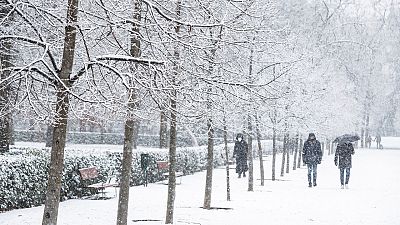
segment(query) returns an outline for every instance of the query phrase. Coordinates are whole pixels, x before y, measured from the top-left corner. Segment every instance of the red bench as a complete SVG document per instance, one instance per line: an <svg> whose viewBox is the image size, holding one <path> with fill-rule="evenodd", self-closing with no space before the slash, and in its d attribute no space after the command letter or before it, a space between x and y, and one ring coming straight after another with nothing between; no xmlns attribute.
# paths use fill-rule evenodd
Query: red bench
<svg viewBox="0 0 400 225"><path fill-rule="evenodd" d="M164 179L165 180L167 180L169 176L169 162L167 161L156 161L158 171L161 172ZM180 177L179 184L181 184L182 176L184 175L183 172L175 172L176 176L176 177Z"/></svg>
<svg viewBox="0 0 400 225"><path fill-rule="evenodd" d="M97 183L95 183L85 186L87 188L95 189L97 194L100 191L102 194L102 198L105 198L105 191L104 193L105 188L111 187L115 187L115 196L117 195L117 191L116 188L118 185L115 181L114 183L115 176L111 176L106 178L106 181ZM83 182L91 182L89 181L99 177L99 175L98 171L96 167L87 167L89 168L85 168L79 169L79 171L80 177Z"/></svg>

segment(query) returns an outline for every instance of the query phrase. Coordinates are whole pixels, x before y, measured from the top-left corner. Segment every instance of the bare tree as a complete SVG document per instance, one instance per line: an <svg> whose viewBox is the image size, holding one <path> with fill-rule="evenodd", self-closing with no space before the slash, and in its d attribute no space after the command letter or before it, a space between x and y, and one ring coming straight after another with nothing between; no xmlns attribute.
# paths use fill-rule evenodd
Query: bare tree
<svg viewBox="0 0 400 225"><path fill-rule="evenodd" d="M223 124L224 123L223 129L224 135L224 144L225 150L226 168L226 172L227 192L227 201L230 201L230 182L229 161L229 157L228 142L227 138L228 138L226 122L226 114L224 110Z"/></svg>
<svg viewBox="0 0 400 225"><path fill-rule="evenodd" d="M303 142L303 141L300 137L299 142L299 154L298 159L297 168L300 168L301 167L302 159Z"/></svg>
<svg viewBox="0 0 400 225"><path fill-rule="evenodd" d="M77 34L77 28L75 25L78 20L78 0L68 0L67 19L65 33L64 46L61 69L58 75L59 81L56 87L57 98L56 113L56 117L54 123L53 137L51 153L50 169L49 174L44 211L43 216L42 225L56 225L57 221L61 187L63 164L64 166L64 152L66 137L69 106L69 89L71 86L70 75L72 71L74 60L76 36Z"/></svg>
<svg viewBox="0 0 400 225"><path fill-rule="evenodd" d="M258 152L260 167L261 187L262 186L264 186L264 168L263 157L263 153L261 141L261 136L260 127L259 129L260 124L259 119L257 114L256 116L256 131L258 147Z"/></svg>
<svg viewBox="0 0 400 225"><path fill-rule="evenodd" d="M0 153L4 153L9 151L9 147L11 140L12 135L11 130L12 124L12 115L10 110L11 94L11 85L2 82L0 85ZM10 69L12 67L11 58L12 45L11 40L1 43L0 48L0 81L6 80L9 76L11 72ZM5 29L9 28L11 21L11 16L8 15L11 13L12 7L6 0L0 0L0 26Z"/></svg>
<svg viewBox="0 0 400 225"><path fill-rule="evenodd" d="M275 181L276 175L275 177L276 169L276 156L277 152L276 139L277 138L276 131L277 133L276 126L276 120L277 116L276 114L276 110L274 107L273 111L273 115L271 116L270 116L272 123L273 127L272 128L273 135L272 136L272 145L273 143L272 150L272 178L271 176L272 181Z"/></svg>
<svg viewBox="0 0 400 225"><path fill-rule="evenodd" d="M167 121L166 110L164 107L162 110L161 108L160 119L160 142L159 147L162 148L166 148L168 147L167 142Z"/></svg>
<svg viewBox="0 0 400 225"><path fill-rule="evenodd" d="M282 162L281 167L281 172L280 176L282 177L284 176L285 168L285 160L287 153L288 149L287 148L287 136L285 132L283 142Z"/></svg>
<svg viewBox="0 0 400 225"><path fill-rule="evenodd" d="M299 149L299 134L297 133L296 137L295 137L293 145L294 149L293 167L293 170L296 170L297 166L296 165L297 161L297 157Z"/></svg>
<svg viewBox="0 0 400 225"><path fill-rule="evenodd" d="M213 123L211 118L207 118L207 126L208 130L207 132L208 136L207 153L207 168L206 177L205 194L203 208L206 209L210 209L211 205L212 184L213 167L214 159L213 161L214 155L214 132ZM207 108L211 111L211 104L209 100Z"/></svg>
<svg viewBox="0 0 400 225"><path fill-rule="evenodd" d="M253 167L253 139L252 134L253 136L253 131L251 117L252 116L248 115L248 121L247 119L248 125L248 152L249 168L249 172L248 187L248 191L252 191L254 190L254 186Z"/></svg>
<svg viewBox="0 0 400 225"><path fill-rule="evenodd" d="M289 173L290 169L289 170L290 166L290 159L291 143L291 139L290 141L289 133L284 134L286 135L286 173Z"/></svg>
<svg viewBox="0 0 400 225"><path fill-rule="evenodd" d="M125 124L124 141L122 165L122 170L120 184L120 190L117 215L117 225L126 225L127 223L129 202L130 179L132 164L132 150L135 146L136 148L138 128L138 122L133 113L138 108L137 87L135 87L134 74L137 74L138 68L137 63L132 67L132 71L129 83L130 85L128 97L128 104L127 113L128 113ZM133 22L130 55L137 58L141 56L140 28L141 18L141 0L134 0L133 3L134 10L133 17Z"/></svg>
<svg viewBox="0 0 400 225"><path fill-rule="evenodd" d="M176 150L177 128L177 89L171 90L170 103L171 112L170 131L169 161L169 168L168 191L168 197L167 204L166 217L165 224L173 224L174 209L174 205L176 192ZM173 68L171 84L175 86L177 82L176 81L179 75L180 70L179 66L180 54L178 47L180 43L176 43L174 54L174 68ZM180 20L181 14L182 4L181 0L177 0L176 5L176 18ZM175 32L177 36L179 36L181 25L176 23L175 28Z"/></svg>

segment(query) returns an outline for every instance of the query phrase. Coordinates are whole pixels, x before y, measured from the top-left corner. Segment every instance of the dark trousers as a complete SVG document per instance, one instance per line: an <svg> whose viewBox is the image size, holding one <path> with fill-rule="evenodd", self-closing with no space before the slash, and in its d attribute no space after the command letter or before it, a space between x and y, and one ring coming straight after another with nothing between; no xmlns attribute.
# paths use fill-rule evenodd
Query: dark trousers
<svg viewBox="0 0 400 225"><path fill-rule="evenodd" d="M340 177L341 185L348 184L350 175L350 167L346 168L340 168ZM344 174L346 170L346 179L344 183Z"/></svg>
<svg viewBox="0 0 400 225"><path fill-rule="evenodd" d="M308 170L308 179L309 185L311 185L313 180L314 185L315 183L316 185L317 173L317 165L316 163L314 164L307 164Z"/></svg>

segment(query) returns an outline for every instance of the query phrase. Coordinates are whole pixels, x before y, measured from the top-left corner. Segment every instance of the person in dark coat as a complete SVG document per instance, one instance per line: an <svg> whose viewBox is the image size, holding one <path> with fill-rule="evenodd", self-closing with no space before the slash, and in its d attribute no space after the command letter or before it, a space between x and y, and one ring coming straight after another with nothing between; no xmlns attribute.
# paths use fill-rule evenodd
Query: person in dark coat
<svg viewBox="0 0 400 225"><path fill-rule="evenodd" d="M246 173L244 173L248 170L247 161L248 146L246 142L243 140L243 136L242 134L238 134L236 138L233 155L236 159L236 173L238 173L238 177L239 179L243 173L243 177L246 177Z"/></svg>
<svg viewBox="0 0 400 225"><path fill-rule="evenodd" d="M312 187L312 185L316 186L318 184L316 183L317 177L317 164L320 164L322 159L322 154L321 145L319 141L316 138L314 133L310 133L308 139L304 144L303 150L302 153L303 163L307 165L308 169L308 177L309 187Z"/></svg>
<svg viewBox="0 0 400 225"><path fill-rule="evenodd" d="M340 171L340 176L341 188L343 189L344 187L348 188L348 186L350 175L350 169L352 166L352 156L355 152L352 143L346 142L341 142L343 143L338 143L338 145L335 154L335 160L334 158L335 165L339 167ZM346 180L344 180L344 174L346 171Z"/></svg>
<svg viewBox="0 0 400 225"><path fill-rule="evenodd" d="M380 146L382 146L381 143L381 135L378 133L376 136L375 140L377 145L377 149L381 149L384 148Z"/></svg>

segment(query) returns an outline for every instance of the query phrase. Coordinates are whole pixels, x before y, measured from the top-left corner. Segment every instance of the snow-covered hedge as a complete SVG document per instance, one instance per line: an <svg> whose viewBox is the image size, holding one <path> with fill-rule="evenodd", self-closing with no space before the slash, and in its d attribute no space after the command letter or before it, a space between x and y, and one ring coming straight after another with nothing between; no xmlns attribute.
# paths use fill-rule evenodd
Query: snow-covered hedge
<svg viewBox="0 0 400 225"><path fill-rule="evenodd" d="M108 133L86 132L67 132L67 143L82 144L101 144L122 145L124 138L123 133ZM43 131L29 130L15 130L14 137L17 142L46 142L46 136ZM138 141L138 145L140 146L159 147L159 135L143 135L139 134ZM192 146L192 142L189 136L185 133L181 133L178 137L177 142L179 147ZM202 137L197 139L199 145L206 145L207 141L206 137ZM222 143L222 139L215 139L215 143Z"/></svg>
<svg viewBox="0 0 400 225"><path fill-rule="evenodd" d="M0 211L36 206L44 204L50 156L48 149L29 149L12 149L10 153L5 155L0 155ZM118 152L83 151L78 149L76 150L67 150L65 154L65 161L61 194L61 200L76 198L89 194L89 190L85 188L81 181L78 173L78 169L92 166L96 166L100 172L99 179L93 182L99 181L112 174L116 175L118 181L121 170L122 153ZM149 154L151 160L148 169L148 182L154 182L162 179L161 173L158 170L155 162L159 160L167 160L168 156L168 150L152 149L140 149L134 152L133 165L131 179L131 185L140 185L144 183L144 176L140 162L140 156L143 152ZM205 169L206 163L206 146L201 147L185 148L179 148L177 152L177 169L185 174L190 174ZM214 157L215 166L223 164L223 146L216 146Z"/></svg>

